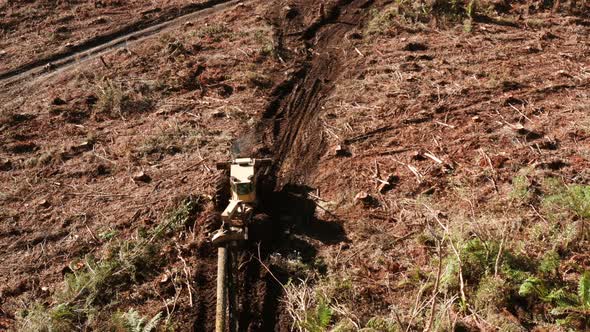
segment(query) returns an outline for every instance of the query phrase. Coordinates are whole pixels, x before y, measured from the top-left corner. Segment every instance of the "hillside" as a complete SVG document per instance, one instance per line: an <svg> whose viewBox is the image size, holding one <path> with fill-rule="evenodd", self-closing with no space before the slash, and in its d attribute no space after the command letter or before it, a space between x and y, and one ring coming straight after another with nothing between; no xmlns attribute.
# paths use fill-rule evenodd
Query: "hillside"
<svg viewBox="0 0 590 332"><path fill-rule="evenodd" d="M245 1L212 8L221 1L187 3L182 1L60 3L55 11L43 0L0 4L1 49L0 84L0 328L20 331L131 330L135 327L157 330L214 330L216 251L210 243L216 161L228 160L234 152L274 159L268 182L273 188L263 209L271 222L255 228L239 259L239 328L244 331L561 331L590 329L589 181L590 149L590 4L585 1L354 1ZM73 62L59 62L78 53L71 45L84 45L93 37L99 44L148 27L184 17L182 21ZM69 31L62 39L50 34L56 31Z"/></svg>

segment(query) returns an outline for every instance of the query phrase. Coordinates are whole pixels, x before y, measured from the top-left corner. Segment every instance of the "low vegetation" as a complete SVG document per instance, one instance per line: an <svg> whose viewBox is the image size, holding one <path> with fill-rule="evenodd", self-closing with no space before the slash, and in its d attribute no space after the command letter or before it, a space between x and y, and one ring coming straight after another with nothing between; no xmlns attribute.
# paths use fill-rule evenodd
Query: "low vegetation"
<svg viewBox="0 0 590 332"><path fill-rule="evenodd" d="M394 331L417 330L446 331L468 326L466 321L451 317L478 317L472 326L493 327L501 331L526 331L532 326L539 325L572 331L580 331L590 328L590 272L571 261L572 257L584 255L588 244L588 234L584 226L589 217L590 185L567 185L553 178L535 179L535 173L529 170L512 179L513 188L506 193L504 201L510 208L499 215L493 204L479 211L480 220L467 222L459 215L442 216L435 211L436 201L432 199L421 200L415 206L423 206L426 219L424 231L418 238L419 242L428 247L432 257L427 267L417 266L414 272L408 271L407 281L399 280L398 287L411 288L417 293L414 307L392 308L390 317L359 318L354 313L355 299L359 296L357 285L349 279L339 277L343 273L328 269L326 274L308 274L308 280L287 283L285 301L295 329L301 331ZM520 212L534 202L540 215L523 225L518 221ZM530 230L536 222L543 223L543 237L536 238ZM539 182L544 183L540 188L532 188Z"/></svg>
<svg viewBox="0 0 590 332"><path fill-rule="evenodd" d="M313 279L298 280L288 283L284 288L286 309L293 322L292 328L297 331L316 332L331 331L336 332L361 331L383 331L388 332L398 331L395 319L377 316L366 320L360 319L353 314L353 310L346 305L354 296L353 282L349 279L332 276Z"/></svg>
<svg viewBox="0 0 590 332"><path fill-rule="evenodd" d="M181 124L175 123L166 128L162 128L159 132L144 139L143 142L139 143L135 150L134 157L139 158L148 157L152 155L172 155L183 152L191 151L198 147L204 135L196 129L186 124Z"/></svg>
<svg viewBox="0 0 590 332"><path fill-rule="evenodd" d="M530 188L532 184L526 177L520 176L513 180L513 190L508 200L516 198L540 202L542 214L537 220L544 224L544 237L539 238L529 237L531 233L519 231L509 219L516 219L523 206L517 204L508 219L499 223L489 219L486 232L477 227L477 223L467 227L455 228L452 223L439 220L444 228L438 238L448 239L440 252L447 252L443 259L443 272L437 275L435 269L431 280L435 279L440 288L439 296L448 299L456 298L459 311L468 315L475 314L481 316L487 323L504 331L524 331L527 327L540 324L546 326L554 325L576 330L589 328L587 316L588 308L589 272L576 265L565 266L567 259L583 253L588 244L588 237L585 224L590 216L588 210L590 186L581 185L566 185L555 179L545 179L543 191L535 191ZM521 305L525 301L528 315L519 315L517 320L498 313L504 310L516 314L516 307ZM434 321L434 327L445 329L444 314ZM526 250L525 243L527 248L538 247L539 251ZM570 279L577 275L577 283ZM434 260L431 266L439 264Z"/></svg>
<svg viewBox="0 0 590 332"><path fill-rule="evenodd" d="M105 115L112 118L124 118L130 113L151 111L155 105L155 101L152 99L151 94L155 87L150 84L143 82L120 82L105 78L96 85L97 94L95 108L96 112L100 115Z"/></svg>
<svg viewBox="0 0 590 332"><path fill-rule="evenodd" d="M157 274L162 266L169 263L162 249L172 241L185 234L193 222L195 214L200 211L204 198L198 197L189 197L182 201L177 208L170 212L165 220L149 229L137 229L135 237L128 239L112 239L108 242L106 252L102 258L96 258L90 255L72 262L65 277L63 288L54 293L51 304L35 303L30 305L19 314L19 331L72 331L90 327L104 330L152 332L161 321L162 313L158 313L149 319L142 316L133 308L124 313L113 312L117 304L117 293L143 283ZM113 316L105 317L110 311Z"/></svg>
<svg viewBox="0 0 590 332"><path fill-rule="evenodd" d="M370 34L386 34L390 33L392 28L413 29L435 20L436 24L447 24L460 22L464 22L466 31L470 33L473 18L478 11L483 11L482 5L475 0L444 0L422 1L413 1L399 0L384 10L374 12L372 20L367 24L367 32Z"/></svg>
<svg viewBox="0 0 590 332"><path fill-rule="evenodd" d="M210 39L215 42L218 42L225 38L231 37L232 31L224 24L213 23L213 24L207 25L201 28L196 32L196 36L200 38L206 38Z"/></svg>
<svg viewBox="0 0 590 332"><path fill-rule="evenodd" d="M468 33L472 31L473 25L477 18L491 17L504 24L515 24L511 18L497 17L504 12L509 5L505 3L486 0L426 0L420 1L396 0L393 4L381 11L374 11L373 17L367 26L367 33L372 35L379 34L391 34L393 29L398 29L414 31L423 28L427 24L446 26L462 23L464 31ZM571 1L564 2L556 1L535 1L534 5L530 2L529 12L548 10L562 11L576 15L587 14L589 9L585 2ZM529 20L526 25L531 27L544 25L542 21Z"/></svg>
<svg viewBox="0 0 590 332"><path fill-rule="evenodd" d="M126 313L117 313L113 316L112 320L113 326L116 331L143 332L150 332L155 331L161 321L162 315L161 311L150 319L142 317L140 313L133 309L129 309Z"/></svg>
<svg viewBox="0 0 590 332"><path fill-rule="evenodd" d="M562 285L558 282L550 286L551 282L537 277L529 277L522 283L519 289L519 295L526 297L534 301L542 302L548 309L550 317L553 317L558 325L579 329L586 329L590 327L590 271L585 271L580 278L577 287L577 292L573 292L568 290L567 286Z"/></svg>

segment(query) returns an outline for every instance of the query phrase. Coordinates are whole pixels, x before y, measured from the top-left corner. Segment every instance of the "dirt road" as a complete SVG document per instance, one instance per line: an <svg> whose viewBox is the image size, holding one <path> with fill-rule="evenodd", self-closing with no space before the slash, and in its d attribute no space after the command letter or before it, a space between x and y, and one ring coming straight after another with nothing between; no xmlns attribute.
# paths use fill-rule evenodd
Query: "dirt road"
<svg viewBox="0 0 590 332"><path fill-rule="evenodd" d="M78 67L89 61L97 59L120 48L126 48L150 38L159 33L169 32L185 23L198 18L202 18L237 4L239 0L211 0L206 2L188 5L176 10L170 11L151 19L141 19L107 34L97 36L76 45L69 46L66 50L33 60L16 68L0 72L0 91L12 85L31 79L41 79L55 75L66 70Z"/></svg>
<svg viewBox="0 0 590 332"><path fill-rule="evenodd" d="M263 242L251 243L244 254L240 272L240 331L291 331L291 326L281 301L283 290L279 282L286 284L292 276L277 266L272 266L270 255L281 253L286 256L301 245L284 236L286 230L292 232L303 219L314 219L315 204L311 200L297 199L292 195L293 188L283 188L285 184L305 182L306 176L312 173L320 156L324 153L325 146L318 121L325 99L333 89L335 80L341 72L343 63L339 60L341 55L355 50L347 40L348 34L356 29L361 29L367 17L373 1L362 0L356 1L342 0L329 3L325 8L314 1L302 1L290 2L288 6L278 4L270 9L267 19L275 26L274 33L277 53L291 70L291 74L276 86L271 93L272 97L255 128L257 137L261 140L258 152L261 157L271 157L275 162L272 174L276 181L271 207L266 212L272 217L275 227L253 230L253 238L264 238ZM210 270L209 277L200 289L206 295L207 303L202 313L208 312L209 317L214 311L214 298L211 287L215 281ZM196 330L213 330L214 319L198 319ZM342 237L341 231L333 230L322 235L322 240L331 241ZM214 263L214 250L206 250L202 258ZM279 222L285 218L291 221L284 223ZM313 254L306 259L313 260ZM270 265L273 272L267 270Z"/></svg>

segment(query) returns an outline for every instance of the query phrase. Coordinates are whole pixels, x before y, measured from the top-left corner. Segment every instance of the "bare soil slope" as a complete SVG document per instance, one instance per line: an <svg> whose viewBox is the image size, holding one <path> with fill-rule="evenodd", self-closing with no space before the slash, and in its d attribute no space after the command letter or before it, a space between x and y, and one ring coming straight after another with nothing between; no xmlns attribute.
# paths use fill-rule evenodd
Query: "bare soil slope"
<svg viewBox="0 0 590 332"><path fill-rule="evenodd" d="M74 308L89 295L104 292L117 296L92 300L91 307L106 308L93 319L93 328L104 329L110 313L130 305L149 317L159 312L170 313L169 324L183 330L193 325L202 299L194 292L206 272L195 255L197 244L206 238L204 224L209 206L214 163L229 158L231 141L255 123L258 110L263 109L273 73L272 30L261 18L265 8L245 4L203 21L190 23L175 35L162 34L132 49L124 49L104 57L105 64L97 61L36 84L13 87L2 95L1 139L2 183L2 316L11 328L23 309L35 309L35 303L52 308L66 298ZM98 269L92 265L77 264L91 258L96 261L115 263L124 280L110 279L91 287L76 279L70 286L75 294L63 294L64 275ZM17 326L34 330L50 322L41 314ZM78 328L88 323L88 315L78 313L71 323ZM170 229L169 224L178 224L175 232L159 240L162 229ZM156 261L146 265L136 260L142 257ZM146 243L145 234L159 235ZM129 263L134 272L130 274L124 265ZM157 248L156 256L147 251Z"/></svg>
<svg viewBox="0 0 590 332"><path fill-rule="evenodd" d="M138 30L191 12L223 1L129 1L97 1L67 2L41 1L8 1L0 6L0 34L2 42L0 44L0 73L26 67L30 64L41 61L49 62L54 60L61 54L66 54L101 43L110 38Z"/></svg>
<svg viewBox="0 0 590 332"><path fill-rule="evenodd" d="M429 2L417 3L345 0L321 2L299 0L265 2L249 1L187 24L175 34L163 34L46 79L8 87L0 96L0 293L0 327L19 330L124 329L131 321L143 326L153 317L160 329L211 330L214 322L216 250L206 240L214 213L211 201L215 162L229 158L232 150L275 159L262 209L271 219L254 225L251 240L239 258L240 331L328 330L353 331L365 328L381 331L420 330L514 331L588 327L583 298L574 294L590 265L588 253L588 139L590 27L587 3L569 1L554 7L541 2ZM149 9L132 2L126 15ZM23 25L9 35L30 37ZM177 4L156 4L165 12ZM120 27L118 17L105 31ZM18 15L20 6L3 5ZM17 47L12 39L6 39L8 47Z"/></svg>
<svg viewBox="0 0 590 332"><path fill-rule="evenodd" d="M538 314L560 306L551 300L538 300L544 295L527 293L523 286L535 279L549 289L576 293L588 265L587 217L579 205L586 205L589 176L587 113L590 109L589 23L586 14L524 6L515 3L500 15L483 12L458 22L452 17L439 17L437 26L431 21L423 23L404 5L393 5L375 16L363 32L364 39L354 44L358 51L348 51L347 65L316 123L329 150L321 157L311 182L320 194L320 204L342 218L351 246L328 249L326 260L334 262L335 280L350 280L349 297L337 298L339 305L346 300L361 326L378 311L392 324L418 330L426 327L447 330L461 326L470 330L522 330L562 325L577 329L589 328L586 318L554 312L541 319ZM452 306L454 295L467 302L467 310ZM550 261L555 270L545 270Z"/></svg>

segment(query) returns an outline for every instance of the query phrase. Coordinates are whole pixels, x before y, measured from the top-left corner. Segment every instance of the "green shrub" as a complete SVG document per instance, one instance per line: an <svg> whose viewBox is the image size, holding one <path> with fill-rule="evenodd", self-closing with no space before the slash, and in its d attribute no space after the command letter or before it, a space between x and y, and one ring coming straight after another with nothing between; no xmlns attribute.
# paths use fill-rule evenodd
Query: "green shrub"
<svg viewBox="0 0 590 332"><path fill-rule="evenodd" d="M538 270L542 275L552 276L556 275L559 267L560 261L560 257L557 252L552 250L546 253L543 257L540 263Z"/></svg>
<svg viewBox="0 0 590 332"><path fill-rule="evenodd" d="M566 287L559 287L559 285L549 287L544 280L536 277L530 277L520 286L519 293L522 297L527 297L533 300L538 300L550 306L551 307L550 314L555 317L558 324L574 328L590 328L590 315L587 314L590 310L590 271L586 271L579 278L577 293L569 292Z"/></svg>
<svg viewBox="0 0 590 332"><path fill-rule="evenodd" d="M155 330L158 326L161 320L162 312L158 312L155 316L148 320L146 317L141 316L139 312L132 308L124 313L118 312L114 314L111 320L112 328L118 331L133 332L151 332Z"/></svg>
<svg viewBox="0 0 590 332"><path fill-rule="evenodd" d="M111 114L121 114L121 107L124 100L128 98L128 97L123 91L121 84L116 83L109 79L107 79L97 85L98 91L98 99L96 105L96 109L100 112Z"/></svg>
<svg viewBox="0 0 590 332"><path fill-rule="evenodd" d="M384 34L390 27L393 23L396 18L399 14L398 8L394 6L390 6L382 11L372 10L372 18L367 25L367 29L366 30L368 34Z"/></svg>
<svg viewBox="0 0 590 332"><path fill-rule="evenodd" d="M441 0L421 1L397 0L394 4L380 11L375 9L372 13L372 17L367 26L366 32L370 35L386 34L396 21L402 24L428 23L431 19L436 18L438 22L444 23L445 22L463 22L465 31L470 32L472 28L473 18L479 10L476 0Z"/></svg>
<svg viewBox="0 0 590 332"><path fill-rule="evenodd" d="M314 332L321 332L326 331L332 320L333 314L334 314L332 309L329 305L327 299L323 298L320 298L318 304L314 309L310 309L305 319L301 325L305 331Z"/></svg>
<svg viewBox="0 0 590 332"><path fill-rule="evenodd" d="M475 284L492 269L495 262L495 256L500 246L494 242L485 243L478 238L465 241L465 242L459 245L458 251L461 258L463 274L463 278L471 284ZM443 273L441 277L441 289L448 291L452 289L457 290L459 287L458 272L459 274L459 263L457 259L454 255L450 255L445 260Z"/></svg>
<svg viewBox="0 0 590 332"><path fill-rule="evenodd" d="M139 159L153 155L161 154L162 155L173 155L180 153L193 151L199 144L202 137L203 137L202 133L187 125L182 125L163 129L158 133L149 136L134 149L134 157Z"/></svg>
<svg viewBox="0 0 590 332"><path fill-rule="evenodd" d="M66 274L64 288L55 295L58 301L74 308L79 321L92 321L94 308L108 305L116 295L118 291L131 283L136 283L153 274L160 262L157 254L159 246L155 244L139 241L119 241L111 246L108 254L100 260L96 260L93 256L88 256L76 264L72 264L70 269L72 273ZM76 267L82 264L81 268Z"/></svg>
<svg viewBox="0 0 590 332"><path fill-rule="evenodd" d="M508 306L511 292L509 283L504 279L500 277L496 277L489 275L482 278L479 283L476 291L474 295L474 304L476 308L481 310L490 309L501 309Z"/></svg>
<svg viewBox="0 0 590 332"><path fill-rule="evenodd" d="M17 325L19 331L28 332L66 332L76 330L76 324L78 321L78 314L76 314L71 306L64 304L59 304L53 307L48 308L38 303L34 303L27 309L21 311L17 317Z"/></svg>
<svg viewBox="0 0 590 332"><path fill-rule="evenodd" d="M157 272L163 262L158 249L176 235L184 230L194 218L195 214L201 210L201 196L185 198L177 208L170 212L165 220L152 229L148 230L139 230L137 239L113 241L109 244L107 254L99 260L90 255L78 261L73 262L70 266L71 273L66 274L63 289L56 292L53 300L59 304L49 308L34 302L30 308L22 312L18 324L19 330L28 331L68 331L77 330L92 325L98 308L102 310L112 305L118 291L140 282ZM148 321L133 310L120 316L127 331L137 331L146 332L153 331L160 319L160 313Z"/></svg>
<svg viewBox="0 0 590 332"><path fill-rule="evenodd" d="M265 31L261 30L257 30L254 34L254 38L257 43L260 44L260 54L264 56L269 56L275 54L275 49L273 41L269 38L267 33Z"/></svg>
<svg viewBox="0 0 590 332"><path fill-rule="evenodd" d="M551 221L561 226L556 233L558 243L565 248L569 248L572 244L577 245L590 238L590 230L587 224L590 217L590 185L566 185L559 180L555 179L545 179L544 188L547 194L542 201L543 210ZM561 221L569 221L564 223Z"/></svg>
<svg viewBox="0 0 590 332"><path fill-rule="evenodd" d="M225 38L231 37L232 32L227 25L223 24L219 24L215 24L207 25L203 27L197 31L196 36L202 38L208 38L215 42L218 42Z"/></svg>
<svg viewBox="0 0 590 332"><path fill-rule="evenodd" d="M546 184L550 194L544 198L543 203L546 207L553 208L561 208L572 212L580 218L590 218L590 185L573 185L567 186L555 179L547 179Z"/></svg>
<svg viewBox="0 0 590 332"><path fill-rule="evenodd" d="M466 241L459 245L458 249L462 264L463 277L472 284L476 284L483 277L493 271L497 254L499 249L499 243L495 241L483 241L477 238ZM455 256L452 255L446 258L446 266L442 277L443 285L447 282L449 278L456 278L458 271L458 262ZM453 283L458 286L457 280Z"/></svg>
<svg viewBox="0 0 590 332"><path fill-rule="evenodd" d="M501 257L498 261L499 243L495 241L485 241L475 238L456 245L461 259L464 284L467 303L461 305L470 305L479 310L489 312L506 307L509 307L510 303L517 294L518 286L531 275L530 271L535 268L528 258L514 254L510 248L504 247ZM443 293L456 294L460 291L459 268L459 261L454 253L444 258L444 268L440 282L440 288ZM498 262L498 272L496 276L496 262Z"/></svg>
<svg viewBox="0 0 590 332"><path fill-rule="evenodd" d="M523 175L519 175L512 178L512 191L510 197L518 201L525 201L529 199L531 195L529 188L531 184L527 177Z"/></svg>
<svg viewBox="0 0 590 332"><path fill-rule="evenodd" d="M590 309L590 272L586 270L582 275L579 281L578 288L578 297L580 304L581 307L585 309Z"/></svg>
<svg viewBox="0 0 590 332"><path fill-rule="evenodd" d="M389 319L381 317L373 317L366 323L365 328L368 328L376 331L385 332L395 332L399 331L398 326L395 322Z"/></svg>
<svg viewBox="0 0 590 332"><path fill-rule="evenodd" d="M97 84L97 101L95 107L96 111L111 117L124 117L127 113L134 112L141 112L150 110L155 106L155 101L149 96L150 88L146 86L142 85L134 88L107 78Z"/></svg>
<svg viewBox="0 0 590 332"><path fill-rule="evenodd" d="M351 301L352 284L349 278L338 278L322 279L312 285L308 280L300 280L300 282L296 283L290 281L285 287L285 295L284 302L286 306L286 310L293 321L293 329L298 331L315 332L327 331L330 325L335 324L334 329L338 331L349 331L351 317L347 316L345 307L339 304Z"/></svg>
<svg viewBox="0 0 590 332"><path fill-rule="evenodd" d="M331 330L330 328L330 332L357 332L359 331L355 324L349 320L345 320L338 322Z"/></svg>

